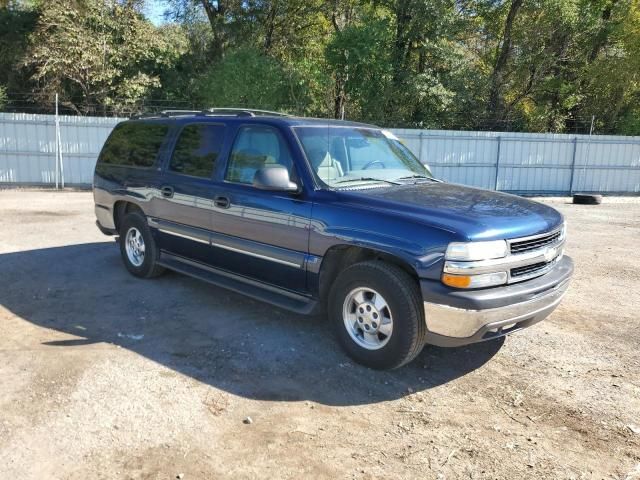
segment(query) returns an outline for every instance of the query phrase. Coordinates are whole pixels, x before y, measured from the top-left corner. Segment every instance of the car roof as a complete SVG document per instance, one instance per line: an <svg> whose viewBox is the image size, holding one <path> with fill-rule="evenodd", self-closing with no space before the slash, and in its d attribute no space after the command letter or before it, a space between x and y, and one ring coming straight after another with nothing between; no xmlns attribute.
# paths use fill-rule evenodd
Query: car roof
<svg viewBox="0 0 640 480"><path fill-rule="evenodd" d="M239 123L248 124L252 123L276 125L297 126L309 126L350 127L372 128L377 129L381 128L374 125L351 121L323 118L319 118L292 116L274 113L272 114L267 113L253 116L246 115L226 114L222 114L203 112L196 113L178 113L170 115L162 114L134 117L124 122L165 122L170 121L178 124L195 123L218 123L222 122L229 123Z"/></svg>

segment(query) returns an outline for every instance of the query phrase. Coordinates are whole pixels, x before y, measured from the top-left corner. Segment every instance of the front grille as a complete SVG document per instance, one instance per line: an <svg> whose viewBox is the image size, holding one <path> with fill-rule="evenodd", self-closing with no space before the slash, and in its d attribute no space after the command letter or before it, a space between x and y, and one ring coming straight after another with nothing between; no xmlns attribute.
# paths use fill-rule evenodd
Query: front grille
<svg viewBox="0 0 640 480"><path fill-rule="evenodd" d="M557 243L560 239L562 233L560 230L552 233L526 240L514 241L510 243L510 250L511 254L518 254L523 253L541 248L545 246Z"/></svg>
<svg viewBox="0 0 640 480"><path fill-rule="evenodd" d="M534 274L548 266L551 262L542 262L520 267L517 267L510 270L510 274L511 278L516 278L528 275Z"/></svg>

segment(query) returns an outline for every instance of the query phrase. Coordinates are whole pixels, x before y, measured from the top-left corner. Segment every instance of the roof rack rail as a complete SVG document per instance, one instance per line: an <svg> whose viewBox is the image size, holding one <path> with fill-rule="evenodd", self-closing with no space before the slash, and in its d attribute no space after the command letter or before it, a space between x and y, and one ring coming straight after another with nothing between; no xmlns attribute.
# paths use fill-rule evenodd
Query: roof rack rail
<svg viewBox="0 0 640 480"><path fill-rule="evenodd" d="M170 110L164 110L160 112L161 116L170 117L174 116L189 115L193 115L204 114L207 112L200 110L187 110L174 109Z"/></svg>
<svg viewBox="0 0 640 480"><path fill-rule="evenodd" d="M189 115L203 115L207 113L206 111L198 110L162 110L164 111L150 113L146 113L134 115L130 118L135 119L154 118L163 117L169 117Z"/></svg>
<svg viewBox="0 0 640 480"><path fill-rule="evenodd" d="M135 119L183 116L192 115L199 115L203 116L220 114L221 115L229 115L255 117L256 116L281 116L285 117L290 115L285 113L265 110L238 108L212 108L205 110L164 110L159 112L134 115L130 118Z"/></svg>
<svg viewBox="0 0 640 480"><path fill-rule="evenodd" d="M285 117L290 115L286 113L266 110L254 109L243 108L225 107L217 107L215 108L211 108L206 111L212 113L233 114L247 116L257 116L261 115L268 116L283 116Z"/></svg>

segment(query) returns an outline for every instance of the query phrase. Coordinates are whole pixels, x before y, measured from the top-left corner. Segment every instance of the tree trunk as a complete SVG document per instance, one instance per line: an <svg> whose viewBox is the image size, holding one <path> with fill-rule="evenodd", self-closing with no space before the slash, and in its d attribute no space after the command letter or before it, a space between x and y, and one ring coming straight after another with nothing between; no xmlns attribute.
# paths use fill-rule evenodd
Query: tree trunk
<svg viewBox="0 0 640 480"><path fill-rule="evenodd" d="M224 21L224 17L226 13L226 3L222 0L218 0L215 4L210 0L200 0L204 8L213 33L214 41L214 46L213 50L215 58L220 58L224 56L226 36Z"/></svg>
<svg viewBox="0 0 640 480"><path fill-rule="evenodd" d="M397 3L395 11L396 23L396 27L394 45L394 50L393 81L394 85L399 86L402 84L406 70L409 46L409 24L411 20L411 15L409 9L409 1L400 0Z"/></svg>
<svg viewBox="0 0 640 480"><path fill-rule="evenodd" d="M553 46L552 53L554 60L550 70L552 76L558 80L556 87L551 96L551 102L550 115L547 122L547 130L550 132L558 132L561 122L567 123L562 119L566 119L569 114L568 110L563 106L563 98L561 90L563 89L564 83L573 83L575 79L572 78L571 72L566 69L567 62L566 57L570 44L571 38L564 32L557 32L552 38Z"/></svg>
<svg viewBox="0 0 640 480"><path fill-rule="evenodd" d="M587 68L597 60L598 56L602 50L608 44L611 31L611 18L614 8L620 0L611 0L611 2L605 6L601 13L601 26L593 37L592 47L587 58L585 67ZM574 119L579 117L582 109L585 105L581 103L573 106L568 112L568 119ZM578 81L578 93L582 93L586 87L588 80L583 70Z"/></svg>
<svg viewBox="0 0 640 480"><path fill-rule="evenodd" d="M503 107L501 98L506 69L512 48L512 31L518 12L523 4L523 0L511 0L511 4L505 22L503 35L501 43L498 47L496 60L491 77L491 82L488 106L487 111L492 127L496 127L501 119Z"/></svg>
<svg viewBox="0 0 640 480"><path fill-rule="evenodd" d="M279 2L276 0L271 5L267 17L265 37L263 48L264 52L267 53L271 50L273 43L273 39L275 28L275 20L278 12Z"/></svg>
<svg viewBox="0 0 640 480"><path fill-rule="evenodd" d="M335 119L343 119L347 101L346 88L346 82L348 78L348 67L347 63L348 59L345 52L345 67L343 71L336 71L334 74L335 81L334 86L334 96L333 115ZM351 23L352 17L352 9L348 6L341 12L338 11L340 7L339 2L335 0L331 13L331 21L336 33L340 32Z"/></svg>
<svg viewBox="0 0 640 480"><path fill-rule="evenodd" d="M344 110L346 106L346 100L345 83L341 75L337 74L335 80L334 110L334 119L344 119Z"/></svg>

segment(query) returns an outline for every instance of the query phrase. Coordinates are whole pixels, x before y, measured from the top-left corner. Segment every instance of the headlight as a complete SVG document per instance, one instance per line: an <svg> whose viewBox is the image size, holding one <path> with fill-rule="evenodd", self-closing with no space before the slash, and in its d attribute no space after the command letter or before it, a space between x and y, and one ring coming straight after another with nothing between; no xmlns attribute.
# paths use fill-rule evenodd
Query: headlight
<svg viewBox="0 0 640 480"><path fill-rule="evenodd" d="M503 240L496 241L478 242L454 242L449 244L446 251L445 259L449 261L479 262L507 257L508 250L507 242ZM446 269L442 276L442 282L446 285L457 288L481 288L502 285L507 282L507 272L496 272L477 274L462 275L446 273Z"/></svg>
<svg viewBox="0 0 640 480"><path fill-rule="evenodd" d="M481 242L454 242L449 244L446 251L445 258L449 260L469 261L494 259L499 258L504 258L507 254L507 243L502 239L497 241Z"/></svg>

